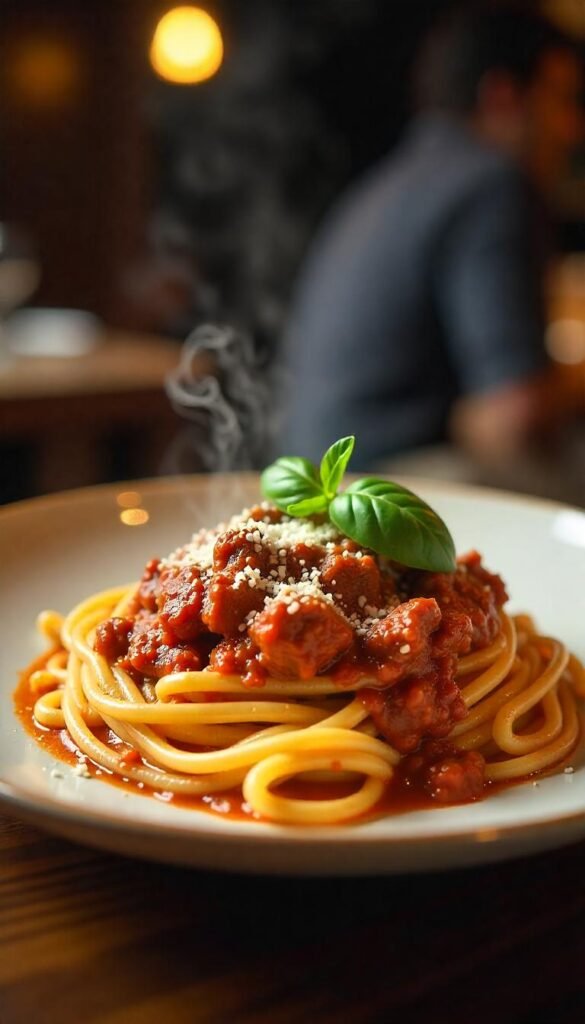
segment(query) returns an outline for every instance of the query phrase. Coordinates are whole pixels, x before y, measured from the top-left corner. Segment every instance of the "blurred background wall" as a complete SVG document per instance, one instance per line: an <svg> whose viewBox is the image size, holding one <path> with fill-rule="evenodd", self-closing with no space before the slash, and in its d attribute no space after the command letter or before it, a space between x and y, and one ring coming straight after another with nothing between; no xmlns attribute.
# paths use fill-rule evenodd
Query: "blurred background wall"
<svg viewBox="0 0 585 1024"><path fill-rule="evenodd" d="M158 470L163 441L172 437L174 427L160 383L178 356L178 342L198 323L217 319L249 332L258 351L271 354L284 328L292 285L317 223L342 189L395 144L409 115L409 68L423 33L449 6L448 0L246 0L215 0L201 4L222 33L217 71L203 81L187 84L164 80L160 74L177 77L171 56L152 51L156 26L173 5L156 0L5 0L1 7L0 116L0 220L6 227L0 262L23 252L41 274L32 294L3 300L5 315L16 305L81 310L95 314L116 358L90 368L93 383L101 376L100 405L110 403L109 426L88 411L90 383L74 384L72 370L62 386L48 347L23 368L16 343L0 365L2 479L0 499L9 500L51 489ZM572 252L585 250L578 163L558 192L562 247ZM545 9L573 33L583 31L580 0L551 0ZM160 441L148 459L135 448L148 408L151 418L161 416ZM154 366L152 377L138 385L115 377L135 377L146 359ZM76 451L70 426L80 422L91 443ZM111 392L138 410L136 420L124 419ZM50 440L39 474L36 448Z"/></svg>
<svg viewBox="0 0 585 1024"><path fill-rule="evenodd" d="M445 3L441 0L383 3L367 0L325 0L290 3L285 0L229 0L205 5L220 25L225 47L223 66L210 80L193 85L171 84L158 80L149 60L149 47L158 19L172 6L156 0L84 0L20 0L3 4L1 85L2 219L25 224L36 241L43 272L35 303L86 307L113 322L157 322L158 312L130 299L134 269L156 231L180 244L182 227L202 269L201 292L221 287L243 318L252 315L249 282L265 291L266 311L253 313L270 322L271 300L284 294L314 222L341 187L393 144L408 113L408 68L419 37ZM198 301L205 307L214 301L203 293Z"/></svg>

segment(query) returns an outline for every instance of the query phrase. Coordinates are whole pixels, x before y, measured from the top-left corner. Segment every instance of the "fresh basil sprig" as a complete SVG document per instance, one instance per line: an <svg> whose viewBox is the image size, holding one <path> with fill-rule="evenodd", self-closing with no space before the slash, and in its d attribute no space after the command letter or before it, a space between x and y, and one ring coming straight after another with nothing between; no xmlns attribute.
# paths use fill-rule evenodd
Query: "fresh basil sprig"
<svg viewBox="0 0 585 1024"><path fill-rule="evenodd" d="M322 487L328 499L331 500L335 497L354 449L355 437L349 436L336 441L325 453L321 461L319 473Z"/></svg>
<svg viewBox="0 0 585 1024"><path fill-rule="evenodd" d="M261 478L262 492L273 501L278 507L294 516L303 516L326 512L328 503L321 484L318 470L309 460L299 457L290 457L286 456L279 459L264 471Z"/></svg>
<svg viewBox="0 0 585 1024"><path fill-rule="evenodd" d="M406 566L437 572L452 572L455 568L455 549L453 540L445 523L429 505L411 491L395 483L375 477L367 477L354 482L343 492L338 491L354 447L355 438L351 436L338 440L324 454L319 469L308 460L300 457L281 457L263 471L261 479L262 493L287 514L296 517L327 514L331 522L343 533L357 543Z"/></svg>

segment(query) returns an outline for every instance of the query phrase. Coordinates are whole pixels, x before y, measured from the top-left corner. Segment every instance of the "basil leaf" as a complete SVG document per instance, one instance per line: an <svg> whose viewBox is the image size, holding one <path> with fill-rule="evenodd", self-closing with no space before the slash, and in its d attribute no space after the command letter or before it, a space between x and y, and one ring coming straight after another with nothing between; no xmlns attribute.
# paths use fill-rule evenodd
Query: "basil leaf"
<svg viewBox="0 0 585 1024"><path fill-rule="evenodd" d="M325 452L320 465L320 476L323 489L329 499L333 498L337 492L355 445L355 436L348 436L337 441Z"/></svg>
<svg viewBox="0 0 585 1024"><path fill-rule="evenodd" d="M288 507L310 498L323 496L317 469L309 460L299 457L286 456L278 459L263 471L261 478L261 488L264 495L275 503L281 510L286 511Z"/></svg>
<svg viewBox="0 0 585 1024"><path fill-rule="evenodd" d="M358 481L333 499L329 507L329 518L340 530L356 542L370 548L376 552L409 567L438 572L452 572L455 568L455 546L447 527L435 511L420 498L398 484L372 477L368 477Z"/></svg>
<svg viewBox="0 0 585 1024"><path fill-rule="evenodd" d="M328 502L325 495L319 495L287 506L286 512L293 517L302 517L320 514L327 512Z"/></svg>

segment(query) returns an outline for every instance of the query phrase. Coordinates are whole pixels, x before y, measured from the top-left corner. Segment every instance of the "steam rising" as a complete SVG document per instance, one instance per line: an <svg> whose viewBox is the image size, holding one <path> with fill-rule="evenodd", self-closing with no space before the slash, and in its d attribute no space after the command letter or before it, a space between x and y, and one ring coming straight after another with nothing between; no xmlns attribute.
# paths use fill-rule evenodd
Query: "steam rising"
<svg viewBox="0 0 585 1024"><path fill-rule="evenodd" d="M163 468L164 472L225 471L257 468L264 463L271 435L271 386L266 366L258 356L249 336L230 327L206 324L195 329L184 343L178 367L167 376L166 392L176 413L183 419L189 421L189 427L180 433L167 454Z"/></svg>

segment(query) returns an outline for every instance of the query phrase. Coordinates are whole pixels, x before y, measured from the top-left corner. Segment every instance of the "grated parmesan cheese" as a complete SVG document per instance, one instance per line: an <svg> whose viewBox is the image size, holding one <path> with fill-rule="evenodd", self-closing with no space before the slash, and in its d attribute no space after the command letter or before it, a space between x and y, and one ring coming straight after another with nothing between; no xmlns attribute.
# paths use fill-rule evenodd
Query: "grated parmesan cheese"
<svg viewBox="0 0 585 1024"><path fill-rule="evenodd" d="M202 529L195 533L190 541L161 560L161 567L197 567L204 578L212 575L215 544L226 531L233 531L242 535L258 556L266 552L269 567L264 574L259 568L248 565L235 573L232 587L237 590L245 586L264 592L264 608L276 601L286 604L288 613L294 615L313 598L317 598L333 606L352 626L358 635L365 635L370 626L387 615L395 604L380 608L368 604L364 594L358 598L359 612L347 616L339 603L342 597L340 593L333 595L323 589L318 567L308 568L304 558L297 561L302 572L299 580L288 574L287 560L291 550L300 544L332 552L346 538L332 523L316 523L309 519L296 519L286 516L274 524L268 515L260 521L250 518L249 509L239 514L211 529ZM259 613L252 610L238 628L243 634ZM344 549L341 553L343 558L363 558L364 552L360 550L353 552ZM269 512L271 506L264 502L261 507Z"/></svg>

